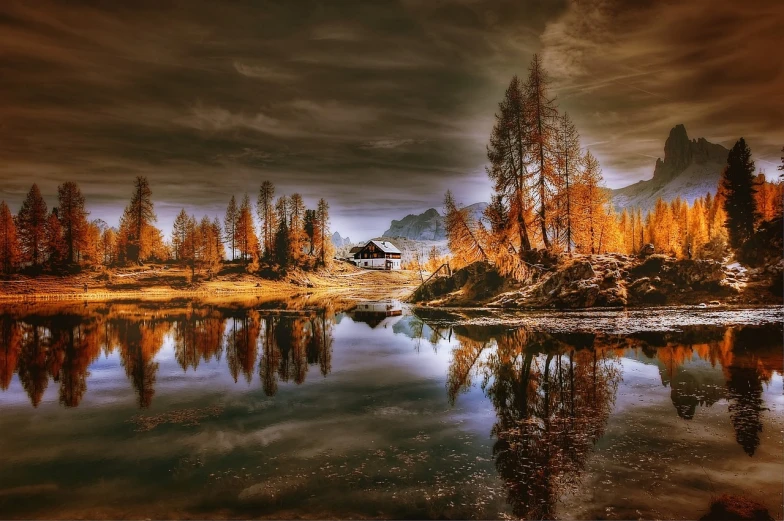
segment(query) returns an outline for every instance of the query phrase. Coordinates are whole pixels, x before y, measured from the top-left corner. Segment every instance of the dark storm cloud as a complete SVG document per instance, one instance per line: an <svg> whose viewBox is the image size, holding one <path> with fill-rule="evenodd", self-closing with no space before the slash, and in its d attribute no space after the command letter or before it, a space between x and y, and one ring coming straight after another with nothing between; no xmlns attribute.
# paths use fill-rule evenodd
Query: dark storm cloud
<svg viewBox="0 0 784 521"><path fill-rule="evenodd" d="M16 208L34 179L51 198L58 183L71 178L82 186L94 215L115 224L135 175L149 176L162 226L168 232L173 214L182 206L197 214L221 214L230 195L249 192L253 200L260 181L273 180L280 193L301 192L310 204L323 195L333 204L333 228L357 238L382 232L390 218L440 205L442 193L451 187L466 204L488 197L489 186L484 175L485 147L496 105L512 73L523 74L533 52L543 51L560 103L573 114L585 138L602 160L609 181L615 185L649 175L671 125L684 122L692 135L728 141L742 134L774 160L774 144L784 141L780 132L781 60L772 46L782 42L771 21L782 18L777 1L753 1L737 8L697 2L670 5L600 1L573 3L531 0L502 2L413 0L396 2L85 2L81 3L5 2L0 11L0 195Z"/></svg>
<svg viewBox="0 0 784 521"><path fill-rule="evenodd" d="M542 38L545 65L551 72L562 106L573 113L586 141L593 141L610 183L616 185L651 176L651 157L662 156L663 140L674 123L684 123L691 138L704 137L729 148L742 135L750 142L759 167L774 175L784 137L784 60L780 51L784 46L784 3L777 0L752 0L745 2L717 2L710 0L694 0L687 2L638 2L611 0L584 0L570 5L569 9L547 25Z"/></svg>

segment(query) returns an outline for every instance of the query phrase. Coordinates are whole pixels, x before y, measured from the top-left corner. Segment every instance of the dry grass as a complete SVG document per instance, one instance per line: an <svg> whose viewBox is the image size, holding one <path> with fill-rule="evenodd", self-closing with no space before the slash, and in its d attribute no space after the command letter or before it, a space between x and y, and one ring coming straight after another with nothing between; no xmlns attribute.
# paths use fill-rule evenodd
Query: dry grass
<svg viewBox="0 0 784 521"><path fill-rule="evenodd" d="M148 266L137 269L122 269L81 273L76 275L62 276L43 275L36 277L17 276L13 279L0 281L0 302L62 301L167 300L175 298L207 299L286 296L303 291L349 291L367 294L367 298L398 297L410 292L418 281L419 274L408 271L387 271L365 270L346 263L335 263L331 267L315 272L292 271L280 280L272 280L241 272L225 272L211 279L199 273L192 277L189 269L177 267Z"/></svg>

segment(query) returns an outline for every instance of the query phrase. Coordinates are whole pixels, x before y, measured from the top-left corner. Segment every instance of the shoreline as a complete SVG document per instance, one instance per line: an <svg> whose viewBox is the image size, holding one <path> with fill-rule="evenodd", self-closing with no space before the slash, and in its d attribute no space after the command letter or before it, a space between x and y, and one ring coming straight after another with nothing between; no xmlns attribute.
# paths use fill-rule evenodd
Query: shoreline
<svg viewBox="0 0 784 521"><path fill-rule="evenodd" d="M369 299L396 298L403 300L409 296L419 284L419 274L415 272L366 270L346 265L340 265L318 272L292 272L276 280L263 278L245 273L221 274L211 280L189 281L187 269L171 269L142 272L138 277L135 273L101 272L89 272L66 276L47 275L36 277L21 277L11 280L0 280L0 306L45 302L87 302L144 301L157 302L171 300L234 300L290 298L302 294L330 294L344 296L349 292Z"/></svg>

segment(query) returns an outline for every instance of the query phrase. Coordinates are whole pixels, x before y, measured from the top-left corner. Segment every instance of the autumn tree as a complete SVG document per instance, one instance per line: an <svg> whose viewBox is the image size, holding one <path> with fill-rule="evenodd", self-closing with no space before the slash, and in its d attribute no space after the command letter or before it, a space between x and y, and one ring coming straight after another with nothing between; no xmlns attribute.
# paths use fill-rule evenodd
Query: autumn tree
<svg viewBox="0 0 784 521"><path fill-rule="evenodd" d="M726 166L722 175L721 186L724 193L724 208L727 214L726 226L728 230L730 246L735 249L740 248L751 236L754 232L754 225L758 218L756 203L754 196L756 191L754 184L754 162L751 158L751 151L744 139L740 138L729 152Z"/></svg>
<svg viewBox="0 0 784 521"><path fill-rule="evenodd" d="M644 228L643 221L642 212L641 208L637 208L636 213L636 223L635 234L639 235L639 240L637 243L637 251L643 248L644 240ZM634 242L633 245L634 248Z"/></svg>
<svg viewBox="0 0 784 521"><path fill-rule="evenodd" d="M176 217L173 224L173 228L171 236L172 240L172 252L175 260L186 260L186 255L188 235L188 229L190 218L183 207Z"/></svg>
<svg viewBox="0 0 784 521"><path fill-rule="evenodd" d="M534 193L538 207L538 219L541 230L542 241L546 249L550 249L551 245L547 230L548 220L547 209L550 202L552 186L555 174L554 164L558 119L558 112L553 99L548 97L548 86L549 80L546 72L543 68L539 56L535 54L529 69L529 76L524 89L525 103L525 110L528 121L528 139L531 157L529 168L535 187Z"/></svg>
<svg viewBox="0 0 784 521"><path fill-rule="evenodd" d="M239 210L234 196L233 194L228 205L224 219L224 223L225 241L230 245L231 257L231 261L235 260L237 232L237 223L239 215Z"/></svg>
<svg viewBox="0 0 784 521"><path fill-rule="evenodd" d="M255 230L249 196L246 193L238 211L235 230L237 248L240 252L241 258L246 261L255 260L258 258L258 239Z"/></svg>
<svg viewBox="0 0 784 521"><path fill-rule="evenodd" d="M207 266L211 273L218 271L222 257L221 253L222 245L220 239L221 229L215 227L216 222L212 221L205 214L200 221L196 231L197 241L197 252L196 257L202 265Z"/></svg>
<svg viewBox="0 0 784 521"><path fill-rule="evenodd" d="M172 254L164 239L162 231L155 226L149 225L143 228L140 253L140 259L156 259L160 261L164 261L170 259Z"/></svg>
<svg viewBox="0 0 784 521"><path fill-rule="evenodd" d="M758 219L754 226L758 226L762 222L769 221L774 219L782 214L782 202L784 182L780 182L776 183L767 181L764 173L758 173L755 179L755 192L754 197L758 213Z"/></svg>
<svg viewBox="0 0 784 521"><path fill-rule="evenodd" d="M66 259L68 263L75 263L75 254L84 243L86 236L88 223L86 218L88 214L85 208L85 200L77 184L69 181L62 184L58 187L58 215L63 231L66 250Z"/></svg>
<svg viewBox="0 0 784 521"><path fill-rule="evenodd" d="M15 222L8 206L5 201L0 201L0 270L5 274L9 274L17 267L21 254Z"/></svg>
<svg viewBox="0 0 784 521"><path fill-rule="evenodd" d="M590 151L586 151L581 163L581 168L575 182L575 200L574 231L575 241L580 251L584 252L597 253L602 225L608 210L609 198L607 191L602 186L603 181L601 167L597 159L592 155Z"/></svg>
<svg viewBox="0 0 784 521"><path fill-rule="evenodd" d="M121 230L124 235L123 243L126 247L125 255L129 260L137 262L147 257L145 253L149 253L157 246L154 242L157 234L148 228L154 228L153 223L157 221L152 200L152 193L147 180L145 176L137 176L134 182L134 190L130 203L125 209L121 222Z"/></svg>
<svg viewBox="0 0 784 521"><path fill-rule="evenodd" d="M634 238L633 228L634 222L634 217L633 213L630 215L627 208L623 208L618 221L618 231L620 235L621 245L619 252L624 253L630 253L633 249L632 244L631 244Z"/></svg>
<svg viewBox="0 0 784 521"><path fill-rule="evenodd" d="M276 227L276 215L274 205L274 199L275 189L273 184L269 181L264 181L260 187L257 203L257 211L261 227L261 242L263 253L265 259L271 259L274 246Z"/></svg>
<svg viewBox="0 0 784 521"><path fill-rule="evenodd" d="M467 209L458 207L451 192L447 190L444 201L445 222L448 245L458 265L464 266L476 261L487 261L488 257L481 242L481 235L480 226Z"/></svg>
<svg viewBox="0 0 784 521"><path fill-rule="evenodd" d="M705 245L708 243L708 229L706 219L706 212L701 198L697 198L691 207L688 212L688 231L686 237L687 253L690 252L693 257L699 258L703 257Z"/></svg>
<svg viewBox="0 0 784 521"><path fill-rule="evenodd" d="M708 242L703 248L700 254L701 257L722 260L726 254L729 246L729 239L728 230L725 224L727 215L724 206L724 195L721 188L713 199L710 194L707 194L703 202L704 207L706 223L708 235Z"/></svg>
<svg viewBox="0 0 784 521"><path fill-rule="evenodd" d="M289 239L290 257L294 263L299 263L302 257L306 241L306 234L304 228L305 205L301 195L296 192L289 197L288 202L289 221L288 225L289 231Z"/></svg>
<svg viewBox="0 0 784 521"><path fill-rule="evenodd" d="M579 169L581 160L580 141L579 133L566 112L558 119L558 125L556 130L555 151L555 167L559 188L556 197L556 210L560 217L564 232L564 240L567 252L571 253L572 245L572 224L574 180L576 173Z"/></svg>
<svg viewBox="0 0 784 521"><path fill-rule="evenodd" d="M333 251L334 247L330 238L329 221L329 206L325 199L321 198L318 203L315 218L315 228L317 232L318 241L317 246L317 255L321 265L327 265L331 259L334 253Z"/></svg>
<svg viewBox="0 0 784 521"><path fill-rule="evenodd" d="M102 219L96 219L86 223L79 245L78 256L79 262L90 264L102 264L101 238L104 230L109 227Z"/></svg>
<svg viewBox="0 0 784 521"><path fill-rule="evenodd" d="M67 246L64 239L63 232L58 213L58 209L54 208L48 217L46 222L44 243L45 245L45 253L47 261L50 266L55 266L62 263L65 260L67 252Z"/></svg>
<svg viewBox="0 0 784 521"><path fill-rule="evenodd" d="M114 264L117 260L116 246L117 238L117 233L115 229L110 227L108 227L102 232L99 246L103 263L109 265Z"/></svg>
<svg viewBox="0 0 784 521"><path fill-rule="evenodd" d="M440 252L437 246L433 245L428 251L427 256L426 270L432 273L442 265Z"/></svg>
<svg viewBox="0 0 784 521"><path fill-rule="evenodd" d="M17 226L22 255L22 260L31 262L35 266L40 265L44 258L46 228L48 219L46 204L36 183L34 183L26 197L17 216Z"/></svg>
<svg viewBox="0 0 784 521"><path fill-rule="evenodd" d="M210 251L210 261L213 271L217 272L225 257L225 252L222 239L222 230L219 218L216 216L212 222L212 236L214 244L214 249Z"/></svg>
<svg viewBox="0 0 784 521"><path fill-rule="evenodd" d="M183 260L187 261L191 268L191 276L195 275L195 269L201 247L200 240L200 236L198 232L197 223L194 216L190 216L187 221L186 230L186 236L184 256Z"/></svg>

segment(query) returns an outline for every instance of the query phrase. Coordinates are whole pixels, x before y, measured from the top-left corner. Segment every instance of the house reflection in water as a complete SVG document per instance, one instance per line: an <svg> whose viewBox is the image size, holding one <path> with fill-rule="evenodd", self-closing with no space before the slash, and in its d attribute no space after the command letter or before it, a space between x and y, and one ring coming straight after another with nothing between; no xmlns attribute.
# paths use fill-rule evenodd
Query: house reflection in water
<svg viewBox="0 0 784 521"><path fill-rule="evenodd" d="M383 301L360 302L349 314L355 322L363 322L367 324L372 328L376 328L389 317L398 317L403 315L402 305L399 301L389 300Z"/></svg>

